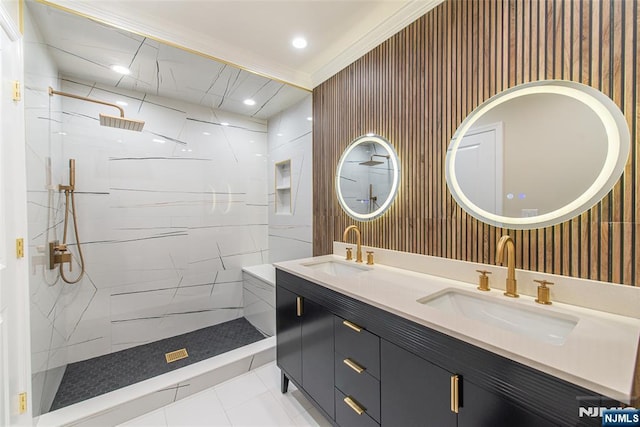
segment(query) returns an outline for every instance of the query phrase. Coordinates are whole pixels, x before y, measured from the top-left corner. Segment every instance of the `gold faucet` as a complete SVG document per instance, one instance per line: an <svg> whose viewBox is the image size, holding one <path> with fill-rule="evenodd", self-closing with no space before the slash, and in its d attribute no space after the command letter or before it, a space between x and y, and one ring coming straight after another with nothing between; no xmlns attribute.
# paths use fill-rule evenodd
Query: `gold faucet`
<svg viewBox="0 0 640 427"><path fill-rule="evenodd" d="M356 233L356 242L357 246L356 257L356 261L357 263L361 263L363 262L362 258L361 239L361 235L360 231L356 225L352 225L347 227L344 231L343 236L343 241L346 242L347 237L349 233L349 231L354 230Z"/></svg>
<svg viewBox="0 0 640 427"><path fill-rule="evenodd" d="M506 291L503 295L514 298L519 297L517 290L517 282L515 278L515 246L512 238L508 235L503 235L498 243L496 258L498 264L503 265L504 263L504 247L507 246L507 268Z"/></svg>

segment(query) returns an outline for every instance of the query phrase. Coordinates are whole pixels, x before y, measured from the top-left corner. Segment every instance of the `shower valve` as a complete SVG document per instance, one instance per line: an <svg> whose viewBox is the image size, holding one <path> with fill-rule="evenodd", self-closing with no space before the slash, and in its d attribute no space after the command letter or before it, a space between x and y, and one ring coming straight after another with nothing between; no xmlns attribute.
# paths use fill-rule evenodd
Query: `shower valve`
<svg viewBox="0 0 640 427"><path fill-rule="evenodd" d="M49 269L54 269L57 264L69 263L69 269L71 270L72 265L71 260L71 253L67 252L67 244L60 244L59 241L49 242Z"/></svg>

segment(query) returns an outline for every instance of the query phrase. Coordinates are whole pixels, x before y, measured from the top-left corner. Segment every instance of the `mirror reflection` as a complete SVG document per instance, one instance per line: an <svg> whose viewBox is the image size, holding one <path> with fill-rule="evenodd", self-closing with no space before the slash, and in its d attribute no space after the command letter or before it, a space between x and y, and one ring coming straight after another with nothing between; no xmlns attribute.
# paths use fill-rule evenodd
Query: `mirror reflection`
<svg viewBox="0 0 640 427"><path fill-rule="evenodd" d="M379 136L369 134L356 139L350 144L342 155L338 164L336 176L336 189L339 201L342 207L348 215L357 220L370 220L382 215L390 205L397 193L399 174L398 159L394 149L387 140Z"/></svg>
<svg viewBox="0 0 640 427"><path fill-rule="evenodd" d="M615 104L602 93L592 88L572 82L542 81L519 86L495 96L476 109L461 125L453 139L447 154L447 183L456 201L474 217L493 225L520 229L541 227L562 222L588 209L596 203L610 190L622 173L629 151L629 135L623 115Z"/></svg>

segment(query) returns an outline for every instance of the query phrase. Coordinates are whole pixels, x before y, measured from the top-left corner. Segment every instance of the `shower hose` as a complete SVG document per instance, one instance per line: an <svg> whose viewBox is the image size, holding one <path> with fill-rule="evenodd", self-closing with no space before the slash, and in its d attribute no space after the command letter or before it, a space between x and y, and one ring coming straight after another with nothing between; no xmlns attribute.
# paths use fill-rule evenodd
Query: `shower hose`
<svg viewBox="0 0 640 427"><path fill-rule="evenodd" d="M67 284L74 284L79 282L82 278L85 272L85 264L81 246L78 231L76 211L74 191L65 189L65 216L64 221L63 244L66 244L67 240L67 235L69 215L69 210L72 212L74 229L80 263L81 271L77 278L71 280L66 277L63 267L65 263L61 263L59 267L61 277ZM71 199L71 210L69 207L69 199Z"/></svg>

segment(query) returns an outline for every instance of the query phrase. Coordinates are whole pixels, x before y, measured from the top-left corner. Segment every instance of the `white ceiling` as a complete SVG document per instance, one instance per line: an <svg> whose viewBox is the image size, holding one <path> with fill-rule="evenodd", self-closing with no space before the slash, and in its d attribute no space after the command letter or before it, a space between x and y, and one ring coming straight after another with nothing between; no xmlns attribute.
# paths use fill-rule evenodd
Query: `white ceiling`
<svg viewBox="0 0 640 427"><path fill-rule="evenodd" d="M96 22L81 16L69 13L41 3L27 2L27 8L63 79L85 83L89 94L94 84L140 93L141 97L151 95L180 100L194 104L265 120L302 100L309 95L308 91L243 70L136 34ZM124 76L113 71L109 66L118 64L128 67L131 71L130 75ZM244 99L253 99L256 103L251 107L243 103Z"/></svg>
<svg viewBox="0 0 640 427"><path fill-rule="evenodd" d="M339 71L443 1L439 0L53 0L48 2L140 34L186 47L259 74L310 90ZM310 42L305 50L297 50L291 46L291 40L300 34Z"/></svg>

